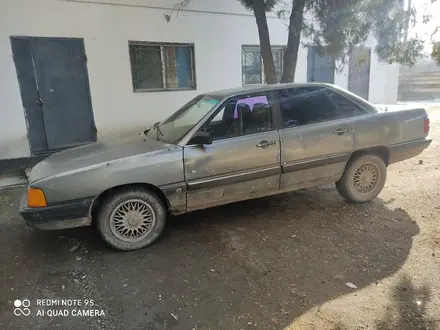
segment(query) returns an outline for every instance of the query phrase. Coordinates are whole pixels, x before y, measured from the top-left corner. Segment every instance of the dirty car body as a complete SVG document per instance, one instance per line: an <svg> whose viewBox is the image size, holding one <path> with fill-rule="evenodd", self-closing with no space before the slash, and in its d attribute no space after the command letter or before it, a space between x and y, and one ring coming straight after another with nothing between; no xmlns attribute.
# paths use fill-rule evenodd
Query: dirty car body
<svg viewBox="0 0 440 330"><path fill-rule="evenodd" d="M384 166L419 155L431 142L428 138L429 120L425 109L417 109L383 113L366 101L349 92L329 84L308 83L304 84L284 84L220 91L197 96L163 122L141 134L128 139L94 143L60 152L47 158L35 166L30 173L28 189L36 189L44 195L45 206L30 207L28 192L23 196L19 211L28 223L44 229L58 229L89 225L96 210L116 188L139 187L157 196L169 214L180 214L213 206L315 186L339 182L341 195L355 202L368 201L379 193L383 186L372 187L371 181L383 181L386 174L376 159L380 159ZM363 172L354 167L350 173L348 166L357 159L368 156L377 157L362 163ZM345 176L352 175L351 184Z"/></svg>

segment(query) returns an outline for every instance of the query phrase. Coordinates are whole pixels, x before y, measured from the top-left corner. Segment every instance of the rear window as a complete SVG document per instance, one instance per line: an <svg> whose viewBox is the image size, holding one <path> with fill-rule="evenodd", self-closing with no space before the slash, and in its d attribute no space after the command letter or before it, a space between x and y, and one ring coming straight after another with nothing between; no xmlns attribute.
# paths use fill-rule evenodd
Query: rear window
<svg viewBox="0 0 440 330"><path fill-rule="evenodd" d="M339 94L334 91L329 89L327 92L327 94L330 99L334 104L336 108L334 118L337 119L353 117L369 113L362 108L358 105L349 99Z"/></svg>
<svg viewBox="0 0 440 330"><path fill-rule="evenodd" d="M329 90L332 90L337 93L353 102L359 106L364 110L369 113L377 113L378 109L373 105L367 101L357 95L346 90L340 88L336 86L334 86Z"/></svg>

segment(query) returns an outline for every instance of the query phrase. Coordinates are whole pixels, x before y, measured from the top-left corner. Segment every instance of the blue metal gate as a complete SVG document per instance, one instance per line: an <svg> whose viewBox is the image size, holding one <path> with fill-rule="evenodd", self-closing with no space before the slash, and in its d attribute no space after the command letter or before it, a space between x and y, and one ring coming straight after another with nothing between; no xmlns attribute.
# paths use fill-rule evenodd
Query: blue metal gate
<svg viewBox="0 0 440 330"><path fill-rule="evenodd" d="M11 42L20 90L28 128L28 136L32 154L45 153L96 141L96 131L93 116L84 46L83 40L74 38L45 38L23 37L11 37Z"/></svg>
<svg viewBox="0 0 440 330"><path fill-rule="evenodd" d="M314 47L308 47L307 70L307 81L310 82L334 83L335 62L333 57L328 55L320 56Z"/></svg>

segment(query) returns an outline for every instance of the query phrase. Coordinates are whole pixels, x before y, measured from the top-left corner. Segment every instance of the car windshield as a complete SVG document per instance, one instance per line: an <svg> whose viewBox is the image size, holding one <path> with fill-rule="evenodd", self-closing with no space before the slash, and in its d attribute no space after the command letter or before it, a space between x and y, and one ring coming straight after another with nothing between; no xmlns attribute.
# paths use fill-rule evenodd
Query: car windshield
<svg viewBox="0 0 440 330"><path fill-rule="evenodd" d="M158 140L171 144L175 144L187 134L213 107L219 103L220 98L206 95L200 95L195 98L186 104L167 119L159 125L157 125L151 129L148 135Z"/></svg>

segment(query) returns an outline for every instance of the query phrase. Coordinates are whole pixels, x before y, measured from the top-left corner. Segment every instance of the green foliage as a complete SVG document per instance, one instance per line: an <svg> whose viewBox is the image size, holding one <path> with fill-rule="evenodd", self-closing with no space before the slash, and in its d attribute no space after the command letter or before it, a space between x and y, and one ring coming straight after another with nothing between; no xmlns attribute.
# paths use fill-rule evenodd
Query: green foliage
<svg viewBox="0 0 440 330"><path fill-rule="evenodd" d="M356 45L365 41L369 34L373 23L368 14L369 4L367 1L350 0L323 0L319 1L308 1L305 9L312 17L304 21L303 28L303 33L307 40L303 45L315 47L319 53L324 54L331 55L343 61L347 53Z"/></svg>
<svg viewBox="0 0 440 330"><path fill-rule="evenodd" d="M389 64L394 63L398 63L402 65L410 67L414 65L419 58L423 56L424 44L422 40L415 38L411 38L405 42L399 40L388 45L384 45L378 44L375 49L375 50L380 57L387 60Z"/></svg>
<svg viewBox="0 0 440 330"><path fill-rule="evenodd" d="M365 43L368 37L372 35L377 39L378 43L375 50L379 57L391 63L399 63L410 67L423 55L427 41L416 35L409 38L408 35L417 24L427 24L431 19L431 13L425 13L418 19L418 13L415 7L404 8L403 0L306 0L305 12L308 13L302 27L302 33L306 38L302 45L315 47L319 53L334 56L343 66L347 60L347 56L354 46ZM294 3L302 0L293 0Z"/></svg>

